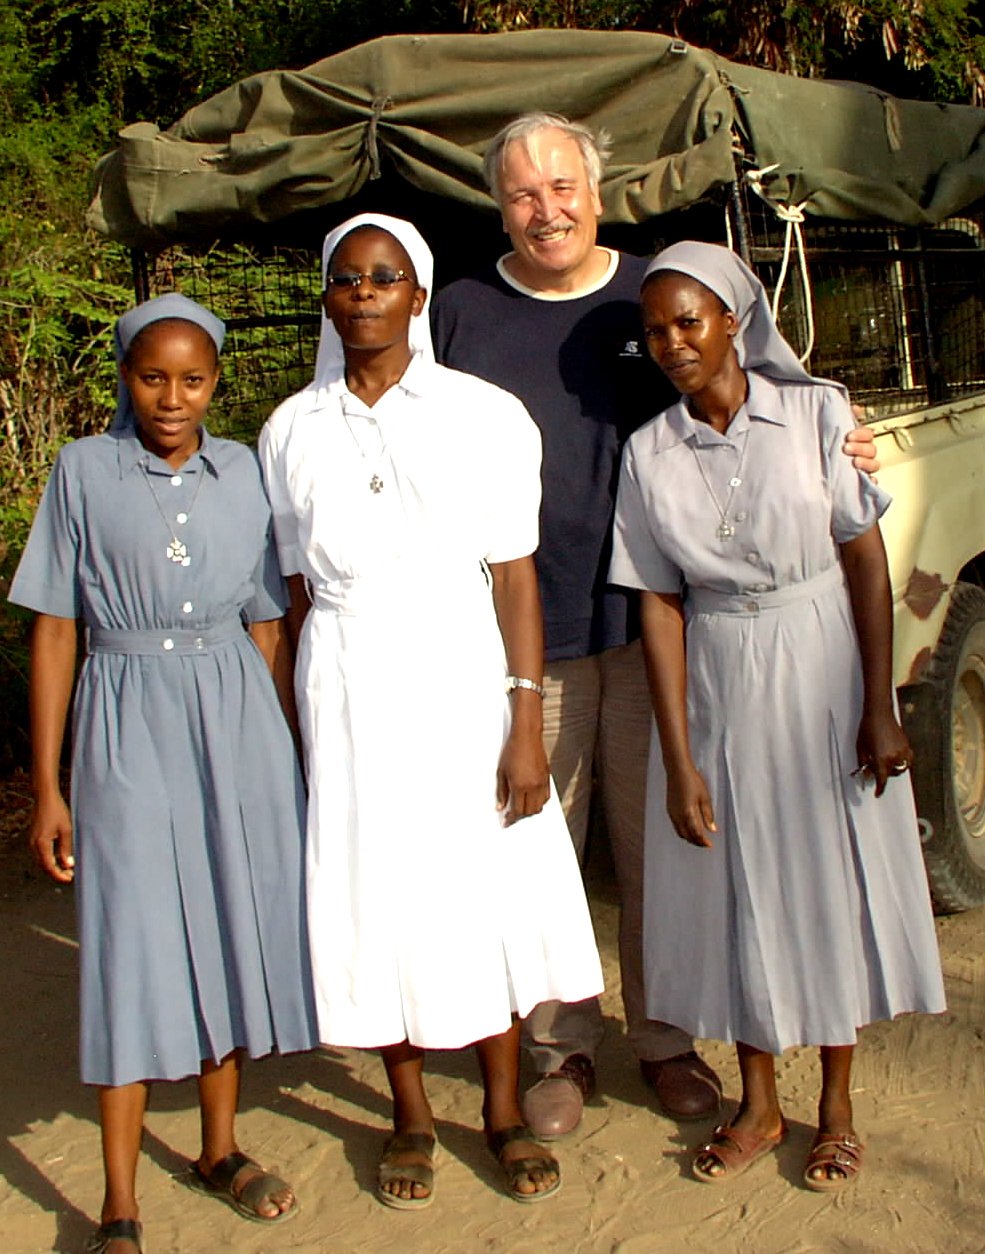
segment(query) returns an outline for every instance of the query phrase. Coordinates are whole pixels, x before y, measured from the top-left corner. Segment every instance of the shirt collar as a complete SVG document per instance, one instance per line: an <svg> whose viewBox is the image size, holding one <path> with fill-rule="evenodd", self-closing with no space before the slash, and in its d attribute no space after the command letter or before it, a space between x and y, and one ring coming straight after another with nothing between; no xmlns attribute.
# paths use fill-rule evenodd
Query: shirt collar
<svg viewBox="0 0 985 1254"><path fill-rule="evenodd" d="M747 371L748 393L746 400L734 416L726 433L718 433L710 425L692 417L683 398L666 412L664 423L658 423L655 433L659 450L664 451L681 442L689 441L699 447L733 440L747 431L752 422L761 421L780 426L787 425L782 396L776 383L765 376Z"/></svg>
<svg viewBox="0 0 985 1254"><path fill-rule="evenodd" d="M426 361L422 353L415 353L398 384L404 391L418 397L425 395L429 376L433 373L436 367L434 362Z"/></svg>
<svg viewBox="0 0 985 1254"><path fill-rule="evenodd" d="M620 255L616 250L598 246L609 254L606 269L598 279L577 290L569 292L546 292L531 288L510 274L506 266L506 261L513 253L504 254L496 261L496 270L502 281L510 287L528 297L547 302L561 302L577 300L593 294L607 286L614 276L620 264Z"/></svg>
<svg viewBox="0 0 985 1254"><path fill-rule="evenodd" d="M767 376L749 371L747 375L749 390L745 408L751 418L765 421L782 427L788 424L781 389L777 382ZM787 386L799 387L803 385L791 380Z"/></svg>
<svg viewBox="0 0 985 1254"><path fill-rule="evenodd" d="M149 470L162 474L195 473L199 470L199 459L217 479L220 473L219 444L209 434L205 428L201 428L201 442L199 448L177 472L164 461L144 448L133 426L112 434L117 438L117 451L119 474L121 479L144 463Z"/></svg>
<svg viewBox="0 0 985 1254"><path fill-rule="evenodd" d="M402 376L394 386L415 397L423 397L426 393L429 379L439 367L435 362L427 360L421 352L415 352ZM340 376L332 380L321 388L317 389L317 397L314 408L325 407L333 400L339 399L348 392L344 376Z"/></svg>

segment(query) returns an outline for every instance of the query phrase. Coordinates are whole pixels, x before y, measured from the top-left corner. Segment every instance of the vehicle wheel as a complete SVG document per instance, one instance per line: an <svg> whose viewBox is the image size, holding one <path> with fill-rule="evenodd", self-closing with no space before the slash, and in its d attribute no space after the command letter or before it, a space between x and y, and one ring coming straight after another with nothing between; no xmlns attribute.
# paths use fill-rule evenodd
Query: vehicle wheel
<svg viewBox="0 0 985 1254"><path fill-rule="evenodd" d="M913 778L930 889L939 912L963 911L985 903L985 590L971 584L959 583L954 587L947 617L924 682L900 691L902 721L915 751Z"/></svg>

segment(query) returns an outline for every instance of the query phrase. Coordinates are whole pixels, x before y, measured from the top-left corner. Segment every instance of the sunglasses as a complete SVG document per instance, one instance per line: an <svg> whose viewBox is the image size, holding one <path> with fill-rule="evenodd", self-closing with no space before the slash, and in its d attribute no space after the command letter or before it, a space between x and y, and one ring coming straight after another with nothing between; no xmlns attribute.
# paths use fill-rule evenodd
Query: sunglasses
<svg viewBox="0 0 985 1254"><path fill-rule="evenodd" d="M411 281L411 275L402 270L396 271L386 268L378 268L368 273L349 272L331 273L326 276L325 282L327 290L336 289L343 290L360 288L363 279L368 279L375 289L386 290L398 283L404 281Z"/></svg>

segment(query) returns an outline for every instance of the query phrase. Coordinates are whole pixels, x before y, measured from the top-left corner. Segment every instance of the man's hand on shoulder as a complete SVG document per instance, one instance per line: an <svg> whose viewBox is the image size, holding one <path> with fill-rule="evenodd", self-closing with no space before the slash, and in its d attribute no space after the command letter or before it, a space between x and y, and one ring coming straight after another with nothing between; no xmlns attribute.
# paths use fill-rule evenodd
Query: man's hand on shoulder
<svg viewBox="0 0 985 1254"><path fill-rule="evenodd" d="M859 425L846 436L843 448L845 455L851 457L854 465L857 470L873 475L879 470L880 466L876 453L873 433L865 424L865 408L852 403L852 412Z"/></svg>

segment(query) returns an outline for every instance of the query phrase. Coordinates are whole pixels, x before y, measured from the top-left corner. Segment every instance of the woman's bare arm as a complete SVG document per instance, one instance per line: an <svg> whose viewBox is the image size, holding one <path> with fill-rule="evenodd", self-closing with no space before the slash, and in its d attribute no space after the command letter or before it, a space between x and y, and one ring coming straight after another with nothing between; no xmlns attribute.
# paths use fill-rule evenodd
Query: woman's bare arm
<svg viewBox="0 0 985 1254"><path fill-rule="evenodd" d="M888 776L897 768L912 761L912 749L896 718L892 701L892 597L888 565L880 529L877 523L869 531L841 546L841 556L846 574L861 656L864 690L862 715L858 736L858 764L876 779L876 796L882 795Z"/></svg>
<svg viewBox="0 0 985 1254"><path fill-rule="evenodd" d="M30 832L30 843L37 861L53 879L66 883L74 878L74 864L71 816L61 792L59 776L61 753L74 680L77 645L76 620L38 614L32 630L29 693L32 749L32 786L34 801Z"/></svg>
<svg viewBox="0 0 985 1254"><path fill-rule="evenodd" d="M687 682L683 609L680 595L646 592L641 593L641 616L643 651L652 703L667 775L667 809L676 832L681 838L701 847L712 847L707 833L716 831L712 803L704 780L694 765L690 749L686 704Z"/></svg>
<svg viewBox="0 0 985 1254"><path fill-rule="evenodd" d="M251 623L249 629L250 634L264 658L272 677L284 715L297 744L300 740L294 690L294 651L291 645L285 618Z"/></svg>
<svg viewBox="0 0 985 1254"><path fill-rule="evenodd" d="M311 608L311 604L304 575L294 574L286 577L286 582L290 599L290 603L285 616L285 621L292 657L296 657L300 636L304 623Z"/></svg>
<svg viewBox="0 0 985 1254"><path fill-rule="evenodd" d="M497 792L500 808L506 810L506 824L540 811L548 799L550 790L548 762L543 744L542 698L534 691L518 687L511 695L512 715L511 731L500 760L497 779ZM540 684L543 676L543 628L540 598L533 558L525 557L506 562L489 564L493 582L493 599L505 648L509 673Z"/></svg>

